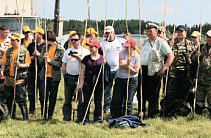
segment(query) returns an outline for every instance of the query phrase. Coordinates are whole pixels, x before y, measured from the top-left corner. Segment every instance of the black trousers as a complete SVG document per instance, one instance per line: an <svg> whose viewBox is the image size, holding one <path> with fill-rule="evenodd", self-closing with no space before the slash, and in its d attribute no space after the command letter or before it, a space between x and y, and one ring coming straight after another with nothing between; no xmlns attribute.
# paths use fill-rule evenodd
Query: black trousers
<svg viewBox="0 0 211 138"><path fill-rule="evenodd" d="M156 77L156 75L152 76L148 76L148 66L142 66L142 95L143 93L142 97L143 113L145 113L146 109L146 101L150 102L149 103L148 110L148 117L152 117L159 112L158 106L159 90L160 92L161 79L160 77ZM139 110L138 110L140 113L140 103L141 99L140 94L140 84L141 80L140 75L139 73L139 81L137 91L137 96L139 103Z"/></svg>

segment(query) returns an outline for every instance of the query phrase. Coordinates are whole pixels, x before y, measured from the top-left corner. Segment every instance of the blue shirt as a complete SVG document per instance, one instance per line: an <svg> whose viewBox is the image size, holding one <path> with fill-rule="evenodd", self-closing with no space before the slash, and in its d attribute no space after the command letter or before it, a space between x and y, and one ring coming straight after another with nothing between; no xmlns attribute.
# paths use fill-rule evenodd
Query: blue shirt
<svg viewBox="0 0 211 138"><path fill-rule="evenodd" d="M27 49L29 52L31 57L32 55L33 57L32 53L34 52L35 48L35 42L31 42L33 43L30 43ZM44 41L43 43L39 45L37 44L36 48L38 52L39 51L41 53L43 46L47 45L46 44ZM28 69L32 71L35 71L35 59L30 61L32 62L31 63L29 68ZM43 66L39 64L39 61L37 56L37 65L38 71L41 71L42 67Z"/></svg>

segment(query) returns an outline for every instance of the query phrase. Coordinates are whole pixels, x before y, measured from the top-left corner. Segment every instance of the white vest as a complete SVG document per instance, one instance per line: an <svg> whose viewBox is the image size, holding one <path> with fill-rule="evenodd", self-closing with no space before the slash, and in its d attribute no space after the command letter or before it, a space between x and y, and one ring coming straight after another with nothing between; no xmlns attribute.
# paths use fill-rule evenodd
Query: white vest
<svg viewBox="0 0 211 138"><path fill-rule="evenodd" d="M0 48L6 49L7 50L10 42L10 38L7 38L7 39L4 43L0 44ZM2 58L4 53L0 52L0 61ZM3 64L1 63L0 63L1 66Z"/></svg>
<svg viewBox="0 0 211 138"><path fill-rule="evenodd" d="M165 56L160 53L161 47L161 45L164 40L159 37L157 37L152 48L149 56L148 69L148 76L154 76L164 65L164 60ZM146 39L143 44L143 47L148 40L149 42L149 39Z"/></svg>

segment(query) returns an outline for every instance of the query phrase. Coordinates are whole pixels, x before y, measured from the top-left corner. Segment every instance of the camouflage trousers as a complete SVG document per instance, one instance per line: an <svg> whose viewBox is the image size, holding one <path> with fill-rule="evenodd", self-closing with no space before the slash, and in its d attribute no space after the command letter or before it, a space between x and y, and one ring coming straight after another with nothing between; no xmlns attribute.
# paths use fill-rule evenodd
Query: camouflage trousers
<svg viewBox="0 0 211 138"><path fill-rule="evenodd" d="M165 112L165 114L167 114L170 106L174 101L179 99L180 100L187 101L188 97L188 93L190 88L190 84L191 84L190 80L185 77L185 73L181 72L179 76L178 74L175 78L169 76L168 81L166 94L165 101L165 105L163 105L163 101L164 102L162 99L161 104L162 110L166 111ZM163 107L164 106L166 107Z"/></svg>
<svg viewBox="0 0 211 138"><path fill-rule="evenodd" d="M197 112L200 114L205 107L205 100L207 97L208 109L210 112L211 110L211 86L207 85L198 84L196 99L196 111L197 109L196 113Z"/></svg>

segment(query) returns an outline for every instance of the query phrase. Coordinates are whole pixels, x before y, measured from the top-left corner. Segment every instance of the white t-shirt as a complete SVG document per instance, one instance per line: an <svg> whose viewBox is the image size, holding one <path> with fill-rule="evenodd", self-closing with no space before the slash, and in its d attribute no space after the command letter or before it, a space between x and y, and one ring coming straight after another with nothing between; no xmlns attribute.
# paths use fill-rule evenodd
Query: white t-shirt
<svg viewBox="0 0 211 138"><path fill-rule="evenodd" d="M72 48L68 48L65 52L63 56L62 62L67 63L66 72L71 75L78 75L80 71L80 63L77 59L77 58L70 56L72 55L67 55L71 52L69 51L78 52L78 55L81 56L81 48L79 49L75 49L73 46ZM83 47L82 56L82 57L86 57L85 56L90 54L90 51L84 48Z"/></svg>
<svg viewBox="0 0 211 138"><path fill-rule="evenodd" d="M123 48L122 42L123 43L125 43L126 40L121 38L115 37L115 39L113 41L109 42L108 43L106 48L106 44L107 42L106 38L105 40L100 42L100 44L103 51L103 43L104 41L104 46L106 49L106 53L105 57L109 65L110 65L111 71L114 71L118 69L119 67L119 53Z"/></svg>

